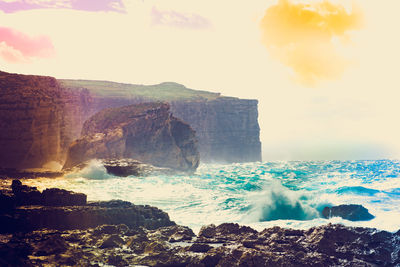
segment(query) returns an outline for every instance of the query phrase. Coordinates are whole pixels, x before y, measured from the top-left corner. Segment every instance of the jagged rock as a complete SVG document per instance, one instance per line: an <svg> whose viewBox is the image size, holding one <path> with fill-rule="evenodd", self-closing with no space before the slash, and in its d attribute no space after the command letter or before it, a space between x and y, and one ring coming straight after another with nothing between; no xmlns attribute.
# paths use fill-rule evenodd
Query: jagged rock
<svg viewBox="0 0 400 267"><path fill-rule="evenodd" d="M116 234L113 234L109 236L103 241L101 243L99 246L99 248L111 248L120 247L123 245L124 241L120 236Z"/></svg>
<svg viewBox="0 0 400 267"><path fill-rule="evenodd" d="M72 192L73 191L69 191L62 189L55 188L51 188L49 189L45 189L42 193L42 204L48 206L74 206L76 205L80 206L82 205L86 205L87 200L87 196L85 194Z"/></svg>
<svg viewBox="0 0 400 267"><path fill-rule="evenodd" d="M37 245L35 243L36 249L35 256L46 256L56 254L60 254L64 252L68 249L69 246L67 242L59 235L53 235L43 241L39 242Z"/></svg>
<svg viewBox="0 0 400 267"><path fill-rule="evenodd" d="M15 209L13 214L16 219L13 231L31 231L44 228L64 230L69 229L84 229L104 224L125 224L129 227L134 227L143 226L147 228L152 229L164 226L172 225L175 223L169 220L168 214L154 207L137 205L132 204L128 207L124 206L115 206L111 207L103 206L90 206L92 205L80 206L52 207L48 206L25 206Z"/></svg>
<svg viewBox="0 0 400 267"><path fill-rule="evenodd" d="M330 207L325 207L322 212L322 216L325 218L338 217L340 217L347 220L354 221L365 221L373 219L374 217L366 208L360 205L357 205L351 204L349 205L342 205Z"/></svg>
<svg viewBox="0 0 400 267"><path fill-rule="evenodd" d="M171 115L169 105L165 103L147 103L108 109L99 112L86 121L83 127L82 133L82 137L71 144L64 168L70 168L92 159L132 158L141 162L159 167L163 167L186 171L193 171L198 167L199 161L199 153L197 149L197 141L195 137L195 133L190 126Z"/></svg>
<svg viewBox="0 0 400 267"><path fill-rule="evenodd" d="M133 159L111 159L107 160L102 160L102 164L106 169L108 173L113 175L122 177L133 176L146 176L152 174L152 175L163 174L175 174L177 171L167 168L161 168L146 164Z"/></svg>
<svg viewBox="0 0 400 267"><path fill-rule="evenodd" d="M53 77L13 74L0 71L0 129L8 129L0 132L0 168L13 168L18 171L6 171L8 177L17 178L27 177L60 176L59 172L38 173L20 172L18 170L30 168L40 168L51 161L64 162L68 148L72 141L79 137L84 123L89 117L105 108L118 107L152 101L168 101L171 105L171 110L174 116L190 124L197 133L201 157L203 161L230 162L255 161L261 160L261 145L259 137L260 129L258 123L257 100L252 100L224 97L217 93L189 89L182 85L174 83L165 83L150 86L125 84L97 81L67 80L58 80Z"/></svg>
<svg viewBox="0 0 400 267"><path fill-rule="evenodd" d="M98 202L86 203L86 195L56 188L43 190L43 194L39 192L36 187L31 187L24 185L18 180L12 181L12 190L14 196L8 198L4 197L3 206L9 202L12 207L7 207L0 211L0 233L12 233L21 231L26 232L45 228L62 230L69 229L84 229L105 224L124 224L128 227L135 228L141 226L151 229L167 226L176 225L169 218L168 214L154 207L146 205L135 205L129 202L117 200ZM113 226L104 226L102 232L112 231ZM115 231L121 232L123 230L119 228Z"/></svg>
<svg viewBox="0 0 400 267"><path fill-rule="evenodd" d="M85 194L69 191L62 189L54 188L46 189L41 193L36 187L24 186L20 180L13 180L11 185L14 196L11 200L10 198L9 201L13 200L15 202L14 206L31 205L59 206L64 206L85 205L87 197Z"/></svg>
<svg viewBox="0 0 400 267"><path fill-rule="evenodd" d="M12 192L15 196L16 204L20 206L23 205L41 205L42 203L42 196L40 191L35 187L31 187L21 184L23 183L19 180L13 180L12 182L11 189L12 187Z"/></svg>
<svg viewBox="0 0 400 267"><path fill-rule="evenodd" d="M398 234L373 229L330 224L303 230L286 229L278 227L268 228L260 232L252 229L234 224L224 224L217 226L211 226L218 235L226 234L225 238L219 237L220 243L214 243L215 237L206 238L203 234L201 242L196 238L182 242L174 243L168 242L166 234L182 230L181 226L173 226L150 230L139 227L135 228L135 232L126 231L126 226L120 225L98 227L94 229L58 231L54 230L43 230L10 237L0 235L0 263L6 266L26 264L36 266L48 265L53 266L64 265L87 266L91 264L122 266L216 266L352 266L398 266L400 262L398 251L400 244L400 238ZM254 242L251 247L245 245L251 238ZM55 257L55 252L63 253Z"/></svg>
<svg viewBox="0 0 400 267"><path fill-rule="evenodd" d="M222 225L216 226L212 224L207 226L203 226L200 230L199 235L199 240L207 239L209 243L210 241L215 243L222 242L228 240L235 240L236 236L242 238L252 236L257 233L257 231L247 226L241 226L236 223L223 223Z"/></svg>

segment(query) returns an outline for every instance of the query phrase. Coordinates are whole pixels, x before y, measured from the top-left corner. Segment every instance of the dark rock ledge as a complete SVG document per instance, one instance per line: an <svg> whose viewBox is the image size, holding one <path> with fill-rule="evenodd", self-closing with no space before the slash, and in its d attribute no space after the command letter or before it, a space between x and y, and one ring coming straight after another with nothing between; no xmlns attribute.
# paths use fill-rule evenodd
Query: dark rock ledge
<svg viewBox="0 0 400 267"><path fill-rule="evenodd" d="M138 206L124 201L98 202L72 206L36 205L20 206L14 201L17 196L11 192L2 192L0 200L2 217L1 228L3 232L0 236L0 266L136 266L312 266L400 266L400 232L392 233L372 229L329 224L304 230L285 229L278 227L269 228L259 232L249 227L231 223L203 226L197 236L187 227L177 225L169 220L168 215L157 208L146 206ZM8 225L17 222L28 224L34 223L35 227L25 225L17 230ZM24 191L35 192L17 182L13 182ZM64 196L75 193L62 190ZM4 220L7 216L12 222ZM6 205L14 204L15 208ZM39 192L44 200L43 193Z"/></svg>

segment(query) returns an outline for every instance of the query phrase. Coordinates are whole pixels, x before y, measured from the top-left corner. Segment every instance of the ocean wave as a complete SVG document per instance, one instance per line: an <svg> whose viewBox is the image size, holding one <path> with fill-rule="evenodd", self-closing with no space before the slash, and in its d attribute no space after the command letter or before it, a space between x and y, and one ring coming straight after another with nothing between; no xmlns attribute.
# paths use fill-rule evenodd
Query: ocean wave
<svg viewBox="0 0 400 267"><path fill-rule="evenodd" d="M114 176L108 173L106 169L101 162L102 161L96 160L91 160L86 167L76 172L71 173L67 175L66 174L66 178L76 178L78 177L90 179L101 180L111 178L115 177Z"/></svg>
<svg viewBox="0 0 400 267"><path fill-rule="evenodd" d="M277 180L271 180L262 191L250 196L250 202L252 202L252 207L248 215L251 221L261 221L259 222L277 220L311 220L319 217L319 213L316 207L312 206L307 203L308 197L303 192L291 190L283 185Z"/></svg>
<svg viewBox="0 0 400 267"><path fill-rule="evenodd" d="M342 194L348 194L365 195L372 196L376 194L382 192L379 190L363 187L364 186L344 186L346 187L341 187L335 191L337 192L335 193Z"/></svg>
<svg viewBox="0 0 400 267"><path fill-rule="evenodd" d="M86 193L89 200L103 200L118 199L130 201L136 204L147 204L159 207L168 213L171 219L180 224L199 229L202 225L212 223L235 222L252 226L257 225L257 229L273 226L304 228L329 223L341 223L353 226L368 226L390 231L398 229L400 224L400 161L361 161L271 162L238 163L229 165L202 164L193 175L158 175L141 178L135 177L116 177L107 173L99 161L93 161L84 169L60 179L38 179L25 182L40 189L55 187ZM352 222L337 218L325 219L320 217L320 213L325 206L341 204L361 204L377 217L369 222Z"/></svg>

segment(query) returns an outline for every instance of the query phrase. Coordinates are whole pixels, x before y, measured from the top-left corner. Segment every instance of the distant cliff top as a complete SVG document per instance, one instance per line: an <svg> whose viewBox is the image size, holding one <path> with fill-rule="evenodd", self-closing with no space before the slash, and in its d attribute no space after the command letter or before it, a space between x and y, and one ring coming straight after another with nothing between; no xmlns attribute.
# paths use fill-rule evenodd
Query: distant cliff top
<svg viewBox="0 0 400 267"><path fill-rule="evenodd" d="M142 85L128 84L105 81L77 80L71 80L61 79L58 80L63 87L72 88L85 88L89 90L91 94L107 97L119 97L124 98L137 97L148 98L154 101L198 100L213 100L220 97L220 93L217 93L190 89L180 84L172 82L166 82L155 85Z"/></svg>

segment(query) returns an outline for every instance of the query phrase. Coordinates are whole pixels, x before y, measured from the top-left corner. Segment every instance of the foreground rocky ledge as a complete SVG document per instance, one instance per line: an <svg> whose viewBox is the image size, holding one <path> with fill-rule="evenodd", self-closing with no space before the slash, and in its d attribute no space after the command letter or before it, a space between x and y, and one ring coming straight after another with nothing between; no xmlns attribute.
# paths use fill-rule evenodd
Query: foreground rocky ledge
<svg viewBox="0 0 400 267"><path fill-rule="evenodd" d="M72 266L99 266L99 264L107 264L113 266L130 266L134 265L149 266L400 266L399 255L400 235L372 229L347 227L340 225L328 225L311 228L305 231L288 229L277 227L271 228L258 232L248 227L228 223L217 226L211 225L203 227L197 237L189 228L175 225L151 230L141 227L130 228L123 224L119 225L104 225L84 230L70 230L66 231L52 230L44 230L25 233L17 233L13 235L0 235L0 265L5 266L10 265L39 266L50 265L59 266L63 265Z"/></svg>
<svg viewBox="0 0 400 267"><path fill-rule="evenodd" d="M180 226L169 220L168 214L154 207L134 205L128 202L117 201L86 203L86 195L59 189L47 189L41 193L34 188L22 185L19 181L14 181L12 191L2 191L0 197L1 228L0 241L0 266L104 266L130 266L134 265L149 266L400 266L400 232L394 233L373 229L330 224L303 230L284 229L279 227L269 228L259 232L249 227L231 223L203 226L197 236L188 227Z"/></svg>

